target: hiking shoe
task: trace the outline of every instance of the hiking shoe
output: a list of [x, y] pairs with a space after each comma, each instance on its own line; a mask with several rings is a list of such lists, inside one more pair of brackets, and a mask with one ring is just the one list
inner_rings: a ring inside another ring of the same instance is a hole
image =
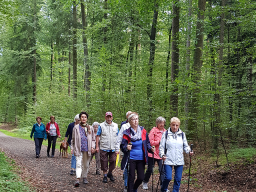
[[107, 183], [108, 181], [106, 176], [104, 176], [103, 179], [103, 183]]
[[75, 187], [79, 187], [80, 184], [78, 180], [76, 180], [74, 184]]
[[83, 178], [83, 182], [84, 184], [88, 184], [89, 183], [87, 179], [88, 178]]
[[143, 182], [142, 184], [142, 188], [146, 190], [148, 189], [148, 186], [146, 182]]
[[113, 177], [112, 173], [108, 173], [107, 176], [108, 177], [109, 177], [111, 181], [115, 181], [114, 177]]
[[70, 172], [70, 175], [74, 175], [75, 173], [74, 169], [73, 171], [72, 169]]
[[96, 175], [101, 175], [100, 171], [98, 170], [96, 170]]

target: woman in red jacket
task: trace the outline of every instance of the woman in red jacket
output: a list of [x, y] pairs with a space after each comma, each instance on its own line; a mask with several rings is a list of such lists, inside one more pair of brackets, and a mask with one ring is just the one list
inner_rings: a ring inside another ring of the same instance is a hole
[[48, 140], [47, 155], [49, 158], [50, 156], [49, 151], [50, 153], [51, 143], [52, 145], [52, 153], [51, 157], [53, 158], [55, 153], [55, 149], [57, 137], [61, 138], [60, 134], [59, 127], [57, 123], [55, 122], [55, 118], [54, 116], [50, 116], [50, 122], [47, 123], [46, 128], [47, 136]]
[[151, 146], [155, 146], [154, 159], [152, 153], [148, 153], [148, 167], [143, 181], [142, 188], [144, 189], [148, 189], [148, 188], [147, 184], [149, 180], [153, 170], [154, 163], [156, 162], [158, 163], [159, 171], [160, 172], [162, 172], [160, 181], [161, 183], [159, 184], [162, 184], [165, 175], [164, 170], [162, 164], [162, 158], [160, 158], [159, 153], [159, 148], [162, 135], [166, 130], [164, 127], [166, 122], [165, 118], [164, 118], [160, 116], [156, 120], [156, 127], [153, 127], [150, 132], [149, 135], [149, 139]]

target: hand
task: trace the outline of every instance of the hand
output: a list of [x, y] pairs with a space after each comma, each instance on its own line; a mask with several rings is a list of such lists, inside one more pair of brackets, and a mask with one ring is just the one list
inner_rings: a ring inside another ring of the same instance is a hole
[[129, 145], [127, 145], [127, 150], [131, 151], [130, 150], [132, 149], [132, 145], [127, 144]]
[[188, 153], [190, 154], [188, 155], [193, 156], [194, 155], [193, 151]]
[[73, 150], [71, 148], [71, 154], [73, 154]]
[[96, 151], [98, 154], [99, 150], [99, 147], [96, 147]]
[[58, 137], [59, 138], [61, 138], [60, 134]]
[[154, 154], [155, 150], [155, 146], [152, 146], [151, 150]]
[[115, 151], [116, 155], [117, 154], [121, 153], [119, 151]]
[[32, 135], [30, 138], [32, 139]]
[[166, 156], [164, 154], [162, 157], [163, 162], [164, 161], [166, 160]]

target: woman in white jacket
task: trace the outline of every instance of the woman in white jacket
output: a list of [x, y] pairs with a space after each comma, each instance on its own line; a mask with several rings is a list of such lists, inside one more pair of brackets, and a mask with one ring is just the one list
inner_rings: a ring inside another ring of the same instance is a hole
[[176, 117], [172, 117], [170, 121], [170, 126], [168, 129], [162, 136], [159, 149], [159, 155], [162, 159], [164, 162], [165, 176], [161, 189], [162, 192], [164, 192], [168, 191], [168, 185], [172, 178], [172, 167], [174, 167], [175, 172], [173, 188], [173, 192], [177, 192], [179, 191], [182, 174], [183, 168], [184, 163], [183, 150], [191, 155], [193, 155], [189, 146], [184, 132], [182, 132], [179, 128], [180, 124], [180, 120]]

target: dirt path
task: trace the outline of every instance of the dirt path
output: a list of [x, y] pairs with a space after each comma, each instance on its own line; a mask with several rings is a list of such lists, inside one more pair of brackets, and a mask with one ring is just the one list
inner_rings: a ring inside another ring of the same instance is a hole
[[[4, 151], [7, 156], [14, 160], [19, 167], [19, 173], [22, 179], [29, 182], [31, 186], [35, 188], [36, 191], [41, 191], [45, 192], [52, 191], [57, 192], [82, 191], [105, 192], [123, 192], [123, 179], [122, 172], [119, 167], [114, 170], [113, 174], [116, 179], [115, 182], [102, 183], [102, 175], [95, 175], [95, 160], [92, 161], [88, 175], [89, 184], [82, 184], [77, 189], [73, 185], [76, 177], [69, 175], [70, 170], [71, 156], [64, 158], [59, 157], [59, 151], [56, 150], [55, 158], [48, 158], [46, 154], [46, 146], [42, 146], [41, 155], [40, 159], [35, 158], [35, 148], [34, 141], [11, 137], [7, 136], [0, 131], [0, 150]], [[249, 191], [247, 192], [256, 191], [256, 164], [253, 164], [249, 167], [241, 167], [239, 173], [236, 167], [235, 167], [226, 174], [226, 172], [222, 173], [202, 170], [203, 165], [198, 166], [198, 174], [193, 175], [194, 181], [191, 181], [190, 192], [200, 192], [221, 191], [219, 192], [228, 191], [228, 192], [235, 191]], [[181, 185], [180, 192], [187, 191], [187, 174], [183, 173], [182, 183]], [[138, 192], [150, 192], [152, 188], [152, 178], [150, 178], [149, 186], [149, 190], [143, 190], [139, 187]], [[155, 190], [159, 174], [154, 174], [154, 192]], [[169, 190], [172, 191], [172, 180], [169, 186]]]

